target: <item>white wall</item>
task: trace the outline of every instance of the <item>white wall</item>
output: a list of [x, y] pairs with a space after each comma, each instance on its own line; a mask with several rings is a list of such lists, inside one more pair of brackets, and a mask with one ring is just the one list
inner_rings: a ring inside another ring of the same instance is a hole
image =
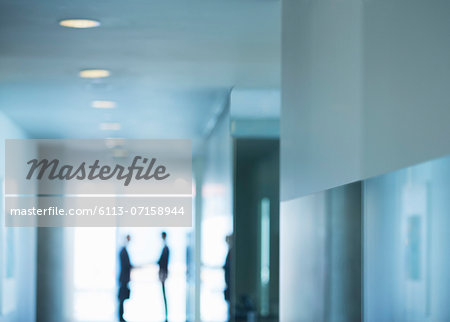
[[450, 45], [448, 33], [450, 29], [450, 1], [393, 0], [352, 0], [330, 1], [283, 0], [283, 34], [281, 140], [282, 201], [350, 182], [380, 174], [450, 153], [450, 142], [447, 138], [450, 133]]
[[[28, 227], [24, 228], [5, 228], [12, 229], [14, 238], [13, 257], [14, 257], [13, 284], [5, 285], [5, 281], [3, 278], [6, 268], [3, 250], [10, 244], [4, 245], [3, 237], [5, 233], [4, 223], [2, 221], [0, 236], [3, 242], [0, 242], [1, 249], [0, 268], [0, 287], [0, 302], [1, 308], [0, 321], [11, 322], [15, 321], [26, 322], [35, 320], [36, 298], [36, 229]], [[4, 179], [5, 171], [5, 139], [16, 139], [25, 138], [26, 134], [13, 122], [0, 112], [0, 178]], [[3, 205], [3, 196], [0, 200], [0, 211], [4, 212]], [[10, 307], [6, 313], [3, 309]]]
[[[325, 240], [333, 236], [321, 230], [322, 208], [328, 201], [321, 197], [321, 191], [388, 172], [442, 156], [450, 153], [450, 37], [450, 2], [437, 0], [338, 0], [283, 0], [281, 144], [281, 212], [280, 216], [281, 254], [281, 320], [286, 321], [318, 321], [331, 320], [333, 316], [322, 317], [321, 309], [329, 307], [319, 295], [333, 296], [333, 290], [322, 290], [333, 269], [323, 267], [324, 255], [321, 247]], [[400, 225], [396, 220], [396, 208], [388, 204], [390, 199], [384, 203], [373, 207], [385, 207], [375, 211], [384, 215], [367, 228], [374, 234], [370, 240], [376, 245], [369, 249], [376, 260], [369, 262], [376, 275], [368, 277], [375, 293], [366, 293], [370, 321], [406, 321], [397, 312], [417, 303], [417, 298], [399, 302], [400, 296], [394, 292], [405, 292], [403, 279], [396, 277], [401, 254], [397, 251]], [[391, 295], [376, 285], [378, 280], [385, 285], [399, 285]], [[439, 301], [430, 305], [442, 306], [435, 312], [444, 312], [440, 298], [447, 291], [440, 289]], [[437, 255], [436, 263], [446, 268], [448, 263]], [[390, 271], [383, 271], [382, 262], [392, 263]], [[435, 283], [448, 280], [441, 271]], [[434, 246], [437, 254], [445, 254], [441, 246]], [[436, 315], [435, 321], [442, 321], [442, 315]], [[380, 310], [389, 315], [372, 313]], [[447, 231], [436, 226], [437, 232]], [[314, 284], [318, 290], [311, 294]], [[351, 228], [349, 223], [342, 228]], [[448, 220], [441, 218], [444, 225]]]
[[283, 0], [282, 73], [281, 142], [281, 201], [316, 192], [358, 179], [361, 175], [362, 163], [362, 107], [363, 88], [362, 65], [362, 7], [359, 1], [323, 1]]

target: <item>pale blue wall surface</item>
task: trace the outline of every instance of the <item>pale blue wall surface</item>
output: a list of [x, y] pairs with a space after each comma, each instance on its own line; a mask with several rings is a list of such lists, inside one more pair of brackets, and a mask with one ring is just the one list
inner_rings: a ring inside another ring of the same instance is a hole
[[450, 253], [448, 249], [450, 237], [450, 156], [442, 158], [373, 178], [365, 181], [364, 205], [364, 252], [365, 256], [364, 267], [364, 294], [365, 320], [369, 322], [388, 321], [418, 321], [437, 322], [450, 320], [450, 309], [448, 302], [450, 295]]
[[[9, 322], [26, 322], [35, 320], [36, 298], [36, 229], [27, 227], [21, 228], [11, 228], [13, 238], [8, 240], [4, 239], [5, 229], [2, 221], [0, 236], [2, 239], [0, 243], [2, 247], [0, 261], [1, 265], [0, 270], [2, 278], [0, 280], [0, 306], [0, 321]], [[26, 138], [26, 134], [13, 122], [0, 112], [0, 178], [4, 179], [5, 169], [5, 139], [17, 139]], [[4, 254], [5, 247], [10, 247], [12, 240], [13, 244], [10, 259], [13, 258], [13, 263], [6, 264]], [[9, 284], [5, 285], [4, 277], [8, 266], [12, 269], [13, 285]], [[0, 200], [0, 211], [3, 212], [3, 196]]]

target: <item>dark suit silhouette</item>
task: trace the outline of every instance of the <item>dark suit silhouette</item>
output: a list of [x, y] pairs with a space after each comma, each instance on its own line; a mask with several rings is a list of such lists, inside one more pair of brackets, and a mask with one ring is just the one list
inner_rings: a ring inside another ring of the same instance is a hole
[[232, 246], [233, 236], [229, 235], [225, 237], [229, 248], [223, 268], [224, 270], [224, 275], [225, 283], [226, 287], [224, 291], [224, 296], [226, 301], [228, 305], [228, 317], [227, 321], [233, 321], [234, 319], [233, 315], [232, 298], [232, 262]]
[[[167, 245], [164, 245], [161, 255], [158, 262], [159, 268], [159, 278], [162, 284], [163, 299], [164, 299], [165, 312], [166, 322], [168, 315], [167, 302], [165, 288], [165, 282], [167, 278], [168, 274], [169, 249]], [[165, 236], [162, 238], [165, 239]]]
[[224, 294], [225, 300], [229, 303], [230, 303], [231, 297], [231, 250], [229, 250], [226, 257], [225, 263], [223, 267], [224, 271], [224, 276], [226, 288], [225, 287]]
[[124, 301], [130, 297], [130, 290], [128, 284], [130, 282], [130, 278], [132, 266], [130, 262], [129, 256], [126, 247], [123, 247], [120, 252], [120, 264], [119, 287], [118, 297], [119, 301], [119, 321], [125, 321], [123, 317], [124, 311]]

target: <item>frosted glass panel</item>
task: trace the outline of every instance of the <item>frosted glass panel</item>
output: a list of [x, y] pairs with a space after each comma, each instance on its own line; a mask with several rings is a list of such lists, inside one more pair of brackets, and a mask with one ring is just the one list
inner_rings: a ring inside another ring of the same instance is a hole
[[450, 295], [450, 254], [448, 247], [450, 240], [450, 156], [370, 179], [365, 181], [364, 186], [364, 294], [365, 320], [369, 322], [388, 321], [450, 321], [450, 309], [448, 302]]

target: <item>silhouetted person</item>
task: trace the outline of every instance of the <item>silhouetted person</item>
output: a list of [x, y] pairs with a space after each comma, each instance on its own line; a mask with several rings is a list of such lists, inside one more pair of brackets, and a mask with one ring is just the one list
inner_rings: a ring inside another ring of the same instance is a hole
[[165, 286], [165, 282], [168, 276], [168, 269], [169, 253], [169, 249], [166, 242], [166, 238], [167, 236], [166, 232], [162, 232], [161, 236], [164, 244], [158, 263], [159, 267], [159, 278], [161, 282], [162, 286], [162, 290], [165, 310], [165, 316], [166, 322], [168, 317], [168, 312], [166, 295]]
[[118, 297], [119, 301], [119, 321], [125, 321], [123, 316], [124, 312], [124, 301], [130, 298], [130, 291], [129, 286], [131, 271], [133, 267], [130, 262], [128, 252], [126, 248], [131, 239], [130, 235], [127, 234], [125, 244], [122, 248], [120, 252], [120, 264], [119, 287]]
[[224, 297], [228, 305], [228, 320], [230, 321], [232, 318], [232, 313], [231, 307], [232, 309], [231, 296], [231, 268], [232, 270], [231, 262], [232, 240], [232, 235], [228, 235], [225, 239], [228, 245], [228, 252], [226, 258], [225, 263], [223, 267], [224, 271], [224, 276], [226, 287], [224, 291]]

